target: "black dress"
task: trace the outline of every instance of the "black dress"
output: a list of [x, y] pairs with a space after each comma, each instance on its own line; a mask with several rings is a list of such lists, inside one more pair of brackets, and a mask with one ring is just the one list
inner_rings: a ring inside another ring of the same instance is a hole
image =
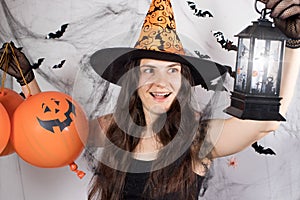
[[[143, 194], [144, 190], [144, 188], [150, 175], [150, 172], [134, 173], [127, 172], [125, 180], [125, 182], [123, 194], [123, 199], [126, 200], [147, 200], [151, 199], [148, 195], [150, 194]], [[178, 200], [178, 196], [177, 193], [172, 193], [164, 196], [165, 197], [161, 197], [151, 200]], [[199, 195], [202, 184], [205, 177], [204, 176], [196, 175], [197, 178], [195, 184], [197, 184], [197, 190], [198, 194], [196, 195]], [[151, 161], [137, 161], [146, 168], [150, 167], [152, 163]]]

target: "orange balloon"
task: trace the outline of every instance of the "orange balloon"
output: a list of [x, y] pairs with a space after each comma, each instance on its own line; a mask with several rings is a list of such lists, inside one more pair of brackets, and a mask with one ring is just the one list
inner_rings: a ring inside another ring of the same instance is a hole
[[14, 114], [12, 125], [13, 129], [12, 141], [18, 155], [27, 162], [35, 166], [46, 168], [54, 168], [69, 165], [79, 156], [83, 149], [88, 133], [88, 120], [83, 110], [78, 103], [74, 101], [71, 97], [63, 93], [54, 91], [52, 92], [44, 92], [28, 97], [17, 109]]
[[10, 137], [11, 128], [11, 125], [8, 113], [7, 112], [3, 105], [0, 102], [0, 152], [1, 154], [7, 145]]
[[[7, 88], [2, 88], [4, 89], [0, 89], [0, 101], [6, 110], [9, 116], [11, 122], [12, 120], [13, 114], [18, 106], [24, 101], [23, 96], [22, 98], [19, 94], [12, 90]], [[10, 139], [5, 148], [2, 152], [0, 150], [0, 156], [4, 156], [9, 155], [15, 152], [15, 151]]]

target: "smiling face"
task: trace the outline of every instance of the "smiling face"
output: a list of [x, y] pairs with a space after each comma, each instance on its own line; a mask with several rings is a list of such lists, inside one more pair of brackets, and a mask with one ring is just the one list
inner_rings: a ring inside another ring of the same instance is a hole
[[147, 116], [147, 113], [158, 114], [165, 113], [170, 107], [175, 98], [179, 91], [181, 86], [181, 67], [180, 63], [175, 62], [165, 61], [150, 59], [142, 59], [140, 63], [140, 75], [138, 87], [138, 94], [142, 102], [144, 112]]

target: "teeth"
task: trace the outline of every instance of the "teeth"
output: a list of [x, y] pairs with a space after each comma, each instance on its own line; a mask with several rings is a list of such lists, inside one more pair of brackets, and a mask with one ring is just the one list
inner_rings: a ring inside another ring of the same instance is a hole
[[167, 93], [154, 93], [154, 95], [159, 96], [164, 96], [169, 94]]
[[165, 92], [167, 93], [158, 93], [152, 92], [151, 94], [154, 96], [158, 96], [163, 97], [164, 96], [165, 97], [170, 95], [170, 93]]

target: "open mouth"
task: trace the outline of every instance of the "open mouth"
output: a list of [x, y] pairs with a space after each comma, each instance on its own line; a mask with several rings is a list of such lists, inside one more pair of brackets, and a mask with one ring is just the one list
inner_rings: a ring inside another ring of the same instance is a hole
[[166, 97], [170, 96], [171, 92], [150, 92], [151, 96], [153, 96], [155, 98], [161, 98], [159, 99], [164, 98], [168, 98]]

